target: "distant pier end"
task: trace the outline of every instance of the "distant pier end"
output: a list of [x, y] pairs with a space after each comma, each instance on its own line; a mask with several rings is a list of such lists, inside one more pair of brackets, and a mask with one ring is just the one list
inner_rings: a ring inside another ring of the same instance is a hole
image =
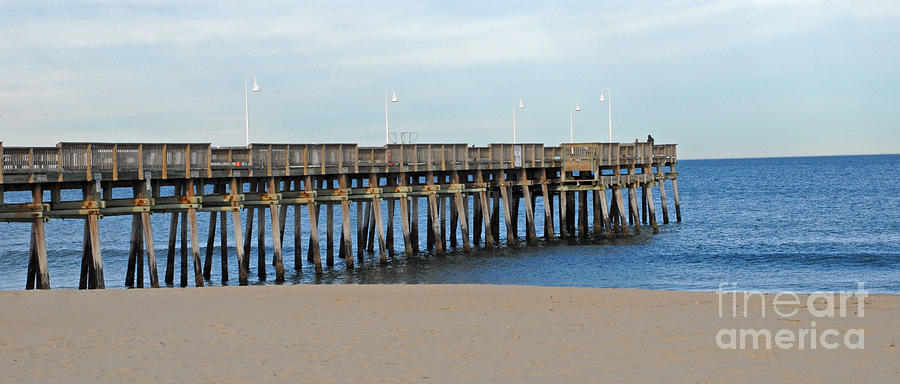
[[[98, 224], [103, 216], [132, 215], [130, 247], [125, 286], [141, 286], [160, 287], [150, 215], [154, 213], [170, 214], [164, 282], [175, 285], [176, 240], [180, 229], [180, 286], [188, 286], [188, 248], [192, 258], [194, 284], [199, 287], [210, 279], [218, 224], [222, 281], [229, 281], [228, 217], [235, 242], [239, 285], [248, 284], [255, 212], [257, 229], [257, 272], [260, 280], [266, 280], [268, 267], [274, 267], [275, 282], [285, 281], [285, 265], [282, 248], [289, 207], [293, 222], [293, 268], [299, 271], [303, 262], [310, 263], [318, 275], [327, 267], [334, 266], [335, 215], [341, 218], [337, 255], [349, 269], [371, 252], [384, 264], [395, 251], [395, 227], [399, 226], [403, 253], [410, 258], [420, 252], [419, 233], [425, 233], [427, 250], [439, 254], [450, 248], [487, 247], [538, 243], [536, 201], [542, 199], [541, 237], [546, 241], [571, 238], [604, 238], [642, 231], [642, 223], [658, 233], [654, 186], [659, 194], [662, 222], [669, 223], [666, 181], [670, 181], [676, 221], [681, 221], [676, 168], [676, 145], [643, 143], [581, 143], [546, 146], [542, 144], [493, 144], [483, 147], [460, 144], [398, 144], [366, 148], [353, 144], [253, 144], [248, 147], [214, 147], [206, 143], [60, 143], [53, 147], [4, 147], [0, 141], [0, 221], [31, 223], [26, 289], [50, 289], [44, 222], [54, 217], [84, 220], [80, 289], [105, 288]], [[210, 213], [205, 255], [201, 255], [197, 213]], [[31, 203], [6, 204], [4, 196], [17, 190], [31, 193]], [[320, 246], [319, 228], [323, 206], [325, 211], [325, 247]], [[63, 200], [63, 190], [79, 190], [80, 200]], [[272, 260], [267, 262], [266, 231], [272, 232]], [[427, 221], [419, 230], [419, 203], [424, 204]], [[520, 213], [524, 211], [525, 229], [519, 230]], [[304, 241], [302, 225], [307, 225], [310, 233]], [[51, 198], [45, 202], [44, 192], [49, 190]], [[355, 240], [350, 226], [355, 220]], [[119, 189], [130, 190], [125, 198]], [[241, 210], [247, 210], [243, 224]], [[500, 232], [501, 215], [505, 230]]]

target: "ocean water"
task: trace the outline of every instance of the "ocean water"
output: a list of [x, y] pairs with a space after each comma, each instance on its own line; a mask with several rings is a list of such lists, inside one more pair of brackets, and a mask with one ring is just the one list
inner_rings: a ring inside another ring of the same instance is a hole
[[[395, 237], [396, 253], [385, 266], [379, 263], [377, 254], [369, 254], [349, 272], [339, 258], [318, 278], [305, 260], [300, 271], [293, 270], [292, 216], [288, 217], [284, 247], [286, 284], [407, 283], [469, 283], [686, 290], [716, 290], [721, 282], [736, 282], [738, 289], [776, 291], [854, 290], [861, 281], [870, 292], [900, 293], [900, 172], [900, 155], [853, 156], [679, 161], [678, 173], [683, 222], [675, 223], [671, 187], [667, 184], [671, 222], [663, 226], [656, 192], [660, 234], [651, 234], [647, 227], [642, 235], [612, 238], [543, 242], [537, 247], [515, 246], [465, 252], [457, 248], [439, 256], [425, 252], [425, 234], [420, 235], [422, 254], [412, 258], [405, 258], [398, 221]], [[49, 268], [52, 288], [77, 288], [81, 255], [82, 220], [53, 220], [46, 225]], [[0, 289], [24, 289], [26, 280], [29, 224], [0, 222]], [[106, 217], [100, 221], [106, 288], [124, 288], [131, 217]], [[164, 281], [169, 215], [155, 214], [152, 219], [160, 281]], [[274, 267], [268, 265], [268, 281], [257, 280], [255, 233], [249, 275], [252, 284], [274, 284]], [[229, 285], [237, 285], [237, 266], [233, 238], [230, 242]], [[201, 260], [205, 254], [208, 213], [199, 213]], [[210, 285], [221, 285], [219, 251], [216, 247]], [[538, 198], [536, 214], [538, 236], [542, 234], [543, 203]], [[29, 201], [29, 195], [7, 193], [7, 202]], [[303, 251], [305, 256], [308, 234], [304, 208]], [[420, 204], [420, 231], [425, 229], [424, 204]], [[319, 226], [324, 258], [324, 216]], [[518, 231], [524, 237], [524, 204]], [[188, 267], [188, 280], [193, 286], [193, 266]], [[271, 238], [269, 233], [267, 258], [271, 262]], [[116, 190], [116, 194], [126, 198], [131, 192]], [[175, 270], [175, 285], [179, 283], [180, 270]], [[501, 241], [506, 236], [501, 219]]]

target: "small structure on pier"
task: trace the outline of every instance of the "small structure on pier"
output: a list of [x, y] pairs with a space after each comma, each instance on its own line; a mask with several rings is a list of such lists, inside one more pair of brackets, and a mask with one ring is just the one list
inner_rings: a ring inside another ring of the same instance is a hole
[[[249, 147], [214, 147], [206, 143], [60, 143], [53, 147], [4, 147], [0, 141], [0, 221], [32, 223], [27, 288], [50, 288], [44, 222], [52, 218], [84, 219], [84, 231], [80, 288], [105, 288], [98, 224], [103, 216], [132, 215], [131, 244], [125, 285], [144, 287], [145, 265], [151, 288], [159, 285], [150, 214], [171, 214], [164, 280], [174, 285], [176, 236], [181, 231], [180, 285], [188, 286], [188, 237], [196, 287], [210, 277], [218, 221], [219, 225], [222, 280], [228, 281], [228, 215], [231, 219], [240, 284], [247, 284], [255, 212], [257, 216], [257, 269], [260, 280], [266, 279], [266, 212], [269, 212], [276, 282], [284, 280], [283, 241], [288, 208], [293, 207], [294, 269], [302, 267], [302, 208], [306, 207], [309, 232], [306, 258], [318, 275], [323, 271], [318, 229], [321, 206], [326, 207], [326, 266], [334, 265], [334, 209], [339, 209], [342, 223], [338, 255], [349, 269], [354, 267], [353, 247], [359, 260], [377, 244], [381, 263], [394, 251], [395, 209], [399, 202], [399, 219], [406, 257], [419, 253], [419, 202], [426, 204], [426, 246], [440, 254], [448, 248], [447, 216], [450, 212], [449, 246], [469, 249], [473, 245], [492, 247], [500, 240], [500, 214], [505, 222], [507, 245], [514, 246], [519, 235], [520, 202], [525, 201], [525, 239], [530, 246], [539, 242], [535, 227], [536, 201], [543, 198], [543, 237], [547, 240], [580, 236], [606, 237], [642, 231], [641, 222], [658, 231], [653, 192], [655, 186], [660, 194], [663, 223], [669, 223], [665, 181], [671, 181], [677, 221], [681, 221], [675, 144], [627, 143], [575, 143], [552, 147], [541, 144], [492, 144], [482, 148], [460, 144], [393, 144], [380, 147], [360, 147], [356, 144], [253, 144]], [[202, 262], [197, 221], [200, 212], [208, 212], [210, 221], [205, 258]], [[5, 191], [31, 191], [32, 203], [5, 204]], [[62, 201], [61, 190], [81, 190], [81, 201]], [[113, 198], [113, 188], [131, 188], [130, 198]], [[355, 204], [357, 241], [352, 240], [350, 217]], [[163, 196], [162, 187], [171, 187], [174, 194]], [[50, 202], [42, 199], [45, 190], [51, 191]], [[554, 229], [554, 214], [558, 216], [559, 230]], [[641, 204], [636, 197], [638, 188], [642, 193]], [[243, 225], [241, 210], [247, 211]]]

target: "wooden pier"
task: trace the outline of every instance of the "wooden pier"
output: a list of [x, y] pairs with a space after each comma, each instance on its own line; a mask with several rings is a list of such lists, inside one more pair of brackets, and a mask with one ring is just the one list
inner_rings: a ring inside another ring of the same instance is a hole
[[[318, 220], [325, 205], [325, 266], [334, 266], [335, 212], [342, 217], [337, 254], [348, 269], [377, 248], [380, 263], [387, 263], [401, 237], [406, 258], [419, 253], [419, 233], [425, 231], [427, 248], [438, 255], [454, 248], [494, 247], [504, 238], [507, 246], [515, 246], [521, 236], [529, 246], [539, 242], [535, 221], [536, 200], [543, 199], [544, 224], [540, 235], [547, 241], [577, 237], [603, 238], [658, 229], [653, 188], [660, 194], [662, 222], [670, 222], [665, 183], [670, 180], [676, 220], [681, 221], [677, 182], [676, 145], [641, 143], [575, 143], [551, 147], [540, 144], [491, 144], [484, 148], [462, 144], [401, 144], [362, 148], [355, 144], [253, 144], [248, 147], [214, 147], [207, 143], [60, 143], [53, 147], [4, 147], [0, 141], [0, 221], [31, 223], [31, 236], [26, 289], [50, 289], [44, 222], [52, 218], [84, 220], [80, 289], [105, 288], [99, 236], [100, 219], [105, 216], [132, 215], [130, 247], [125, 286], [160, 287], [150, 214], [170, 214], [164, 282], [174, 285], [177, 235], [180, 229], [180, 286], [189, 286], [188, 248], [193, 266], [193, 283], [199, 287], [210, 279], [217, 231], [220, 236], [220, 263], [223, 282], [228, 280], [228, 233], [233, 233], [239, 284], [248, 284], [255, 213], [257, 230], [257, 269], [259, 280], [266, 280], [269, 266], [274, 268], [275, 282], [285, 281], [285, 265], [282, 252], [288, 208], [293, 212], [293, 268], [299, 271], [304, 261], [301, 227], [307, 224], [306, 259], [320, 275], [323, 270]], [[198, 222], [201, 213], [210, 213], [205, 255], [201, 255]], [[30, 191], [32, 203], [5, 204], [4, 195], [9, 191]], [[62, 201], [62, 190], [80, 190], [81, 200]], [[266, 231], [272, 232], [272, 260], [267, 262]], [[419, 204], [424, 204], [428, 216], [424, 227], [419, 226]], [[131, 189], [130, 198], [113, 198], [113, 189]], [[357, 211], [355, 243], [350, 222], [351, 210]], [[524, 205], [525, 229], [518, 227]], [[505, 237], [499, 232], [501, 214], [505, 225]], [[395, 236], [395, 221], [399, 221], [400, 236]], [[303, 223], [302, 209], [307, 209], [307, 221]], [[52, 199], [43, 200], [48, 189]], [[241, 210], [247, 210], [243, 224]]]

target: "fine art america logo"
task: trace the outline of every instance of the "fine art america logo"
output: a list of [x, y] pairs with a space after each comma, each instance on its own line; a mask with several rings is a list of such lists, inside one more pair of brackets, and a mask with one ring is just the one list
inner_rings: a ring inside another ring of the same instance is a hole
[[[840, 329], [817, 327], [817, 320], [841, 318], [862, 319], [865, 315], [865, 299], [868, 293], [864, 288], [864, 283], [859, 282], [856, 292], [814, 292], [803, 298], [793, 292], [785, 291], [769, 295], [753, 291], [737, 292], [737, 283], [720, 283], [717, 291], [719, 319], [739, 319], [751, 321], [751, 317], [765, 319], [767, 315], [777, 316], [781, 319], [787, 319], [799, 325], [793, 328], [768, 329], [764, 328], [724, 328], [719, 330], [715, 336], [715, 342], [721, 349], [736, 350], [782, 349], [811, 350], [823, 349], [830, 350], [842, 347], [854, 350], [864, 350], [865, 329], [861, 328]], [[849, 303], [851, 299], [855, 299], [855, 305]], [[767, 307], [771, 308], [772, 313], [767, 312]], [[753, 306], [754, 310], [749, 310], [748, 306]], [[739, 305], [744, 310], [738, 311]]]

